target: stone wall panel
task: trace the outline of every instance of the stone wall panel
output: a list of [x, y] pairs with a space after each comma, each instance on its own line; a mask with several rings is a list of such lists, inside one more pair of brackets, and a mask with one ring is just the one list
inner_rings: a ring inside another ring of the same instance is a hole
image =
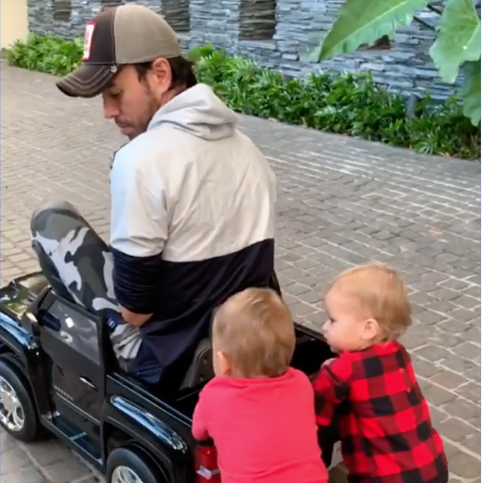
[[[461, 79], [454, 85], [449, 85], [441, 81], [429, 56], [429, 49], [434, 40], [434, 32], [416, 22], [399, 30], [391, 41], [391, 48], [387, 50], [361, 50], [349, 55], [340, 56], [320, 63], [309, 63], [306, 59], [306, 54], [313, 50], [333, 24], [343, 0], [276, 0], [275, 16], [272, 10], [274, 0], [137, 0], [133, 3], [147, 5], [155, 11], [162, 13], [180, 35], [181, 44], [185, 50], [208, 43], [225, 50], [229, 53], [247, 56], [265, 66], [281, 71], [288, 76], [301, 77], [315, 71], [361, 72], [370, 71], [378, 82], [394, 91], [406, 94], [430, 92], [435, 99], [443, 99], [454, 93]], [[53, 0], [28, 0], [30, 30], [38, 34], [51, 34], [70, 38], [83, 35], [85, 22], [101, 10], [101, 0], [71, 0], [72, 8], [70, 20], [54, 19]], [[432, 25], [437, 23], [438, 15], [425, 10], [418, 13], [419, 18]], [[273, 18], [277, 21], [274, 27]]]

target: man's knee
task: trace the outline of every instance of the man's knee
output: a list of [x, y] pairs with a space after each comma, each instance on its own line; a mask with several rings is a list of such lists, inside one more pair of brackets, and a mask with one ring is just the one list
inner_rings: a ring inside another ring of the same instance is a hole
[[42, 231], [45, 227], [47, 221], [50, 216], [57, 213], [72, 213], [76, 217], [80, 216], [80, 214], [76, 208], [70, 203], [66, 201], [51, 201], [42, 205], [36, 209], [33, 213], [31, 217], [31, 225], [30, 225], [32, 233]]
[[67, 288], [64, 284], [60, 276], [58, 269], [48, 253], [44, 249], [38, 241], [32, 240], [32, 247], [38, 261], [41, 271], [51, 286], [58, 295], [70, 301], [74, 302]]
[[32, 248], [37, 258], [42, 271], [50, 284], [59, 295], [70, 298], [70, 296], [62, 281], [62, 277], [60, 276], [58, 264], [65, 262], [59, 258], [55, 261], [52, 257], [69, 233], [78, 231], [84, 224], [82, 217], [73, 205], [64, 201], [56, 201], [47, 203], [41, 206], [32, 214], [31, 223]]
[[68, 231], [79, 227], [79, 225], [85, 223], [78, 210], [70, 203], [66, 201], [52, 201], [42, 205], [33, 212], [31, 219], [30, 226], [32, 237], [40, 236], [52, 239], [59, 240], [63, 238]]

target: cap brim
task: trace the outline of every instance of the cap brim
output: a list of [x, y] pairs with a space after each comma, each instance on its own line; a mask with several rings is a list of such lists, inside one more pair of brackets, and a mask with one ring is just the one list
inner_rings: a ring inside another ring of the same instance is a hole
[[73, 72], [56, 83], [58, 89], [66, 95], [73, 97], [91, 98], [98, 95], [111, 83], [117, 72], [115, 66], [84, 64]]

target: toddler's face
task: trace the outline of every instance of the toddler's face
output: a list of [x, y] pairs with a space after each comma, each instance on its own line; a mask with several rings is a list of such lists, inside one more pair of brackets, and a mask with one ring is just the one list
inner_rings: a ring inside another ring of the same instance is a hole
[[327, 294], [325, 300], [325, 305], [328, 318], [322, 328], [322, 332], [331, 348], [335, 352], [341, 352], [361, 350], [368, 347], [377, 336], [379, 328], [377, 322], [364, 316], [357, 308], [357, 304], [350, 300], [334, 287]]

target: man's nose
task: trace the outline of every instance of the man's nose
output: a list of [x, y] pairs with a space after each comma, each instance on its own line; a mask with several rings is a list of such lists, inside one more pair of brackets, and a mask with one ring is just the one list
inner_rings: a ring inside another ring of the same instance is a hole
[[115, 103], [107, 99], [103, 99], [103, 105], [104, 117], [107, 119], [113, 119], [119, 117], [120, 111], [119, 113], [119, 108], [117, 107]]

